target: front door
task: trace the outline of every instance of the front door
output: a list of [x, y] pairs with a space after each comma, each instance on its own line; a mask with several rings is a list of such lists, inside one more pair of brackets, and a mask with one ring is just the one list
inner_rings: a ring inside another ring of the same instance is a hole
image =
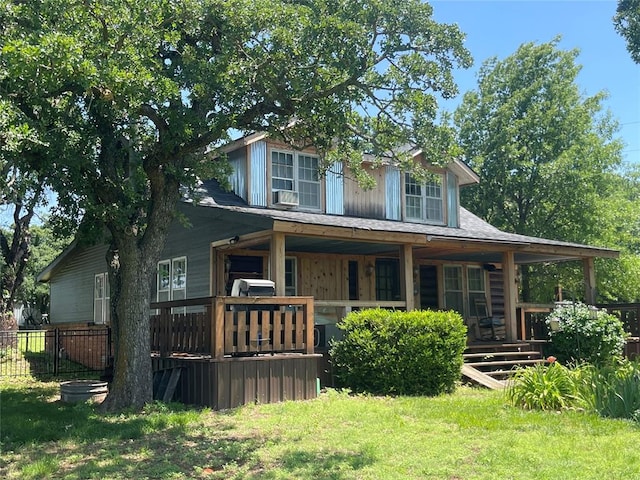
[[422, 265], [420, 268], [420, 309], [427, 309], [436, 310], [439, 308], [438, 299], [438, 289], [437, 270], [436, 266], [430, 265]]

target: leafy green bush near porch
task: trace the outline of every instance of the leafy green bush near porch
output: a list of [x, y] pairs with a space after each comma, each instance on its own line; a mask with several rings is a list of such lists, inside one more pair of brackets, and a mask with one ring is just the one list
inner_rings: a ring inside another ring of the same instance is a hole
[[584, 404], [578, 373], [556, 362], [547, 365], [541, 364], [517, 370], [505, 391], [507, 400], [510, 404], [530, 410], [563, 410], [577, 407]]
[[331, 353], [337, 384], [357, 392], [367, 392], [377, 394], [412, 395], [436, 395], [453, 391], [459, 378], [462, 364], [462, 354], [466, 346], [466, 328], [460, 315], [454, 312], [417, 311], [403, 312], [378, 309], [370, 309], [351, 313], [338, 325], [344, 332], [344, 338], [332, 344]]
[[580, 303], [559, 304], [546, 320], [551, 340], [551, 352], [562, 363], [587, 363], [595, 365], [602, 365], [614, 362], [622, 358], [626, 336], [622, 322], [617, 317], [606, 312]]
[[581, 386], [582, 395], [586, 402], [589, 410], [595, 412], [604, 417], [630, 419], [640, 423], [640, 365], [637, 361], [624, 361], [614, 365], [607, 365], [599, 367], [593, 366], [582, 366], [578, 371], [578, 376], [581, 381]]
[[506, 399], [510, 404], [531, 410], [566, 410], [577, 409], [595, 413], [603, 417], [629, 419], [640, 423], [640, 363], [624, 360], [618, 363], [599, 366], [584, 364], [569, 369], [555, 361], [548, 365], [540, 364], [533, 367], [524, 368], [517, 371], [506, 390]]

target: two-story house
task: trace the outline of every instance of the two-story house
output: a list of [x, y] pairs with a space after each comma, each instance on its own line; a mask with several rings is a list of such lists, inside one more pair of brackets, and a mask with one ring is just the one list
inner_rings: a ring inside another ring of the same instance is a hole
[[[369, 170], [377, 183], [374, 189], [363, 191], [339, 162], [323, 175], [319, 175], [319, 157], [311, 150], [298, 151], [259, 132], [227, 145], [226, 152], [234, 171], [229, 179], [233, 192], [226, 192], [214, 181], [203, 182], [198, 200], [185, 200], [178, 207], [191, 226], [175, 221], [159, 264], [153, 288], [156, 301], [229, 295], [235, 278], [272, 279], [278, 296], [314, 296], [317, 346], [321, 349], [339, 332], [335, 325], [350, 309], [374, 306], [403, 309], [454, 309], [462, 314], [469, 328], [470, 341], [481, 337], [477, 320], [487, 317], [504, 318], [507, 340], [516, 340], [524, 334], [515, 312], [518, 306], [517, 270], [520, 264], [578, 259], [584, 263], [585, 301], [593, 303], [595, 294], [594, 257], [616, 257], [613, 250], [501, 232], [460, 206], [459, 188], [479, 181], [477, 175], [461, 161], [433, 170], [434, 175], [424, 184], [391, 165]], [[40, 275], [40, 280], [49, 282], [51, 290], [50, 322], [102, 323], [109, 322], [109, 294], [105, 258], [106, 245], [81, 248], [73, 244]], [[418, 150], [414, 152], [415, 160], [427, 163]]]

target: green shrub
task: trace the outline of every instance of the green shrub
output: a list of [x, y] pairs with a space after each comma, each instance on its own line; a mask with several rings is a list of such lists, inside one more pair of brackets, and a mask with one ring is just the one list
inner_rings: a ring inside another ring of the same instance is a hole
[[561, 410], [581, 405], [583, 401], [573, 371], [556, 362], [547, 365], [541, 364], [517, 370], [506, 390], [507, 400], [513, 405], [532, 410]]
[[333, 343], [330, 352], [338, 386], [347, 387], [356, 392], [367, 392], [377, 394], [434, 395], [453, 391], [459, 378], [462, 364], [462, 354], [466, 346], [466, 328], [460, 315], [455, 312], [413, 311], [409, 312], [391, 311], [380, 309], [371, 309], [351, 313], [338, 325], [344, 332], [343, 338]]
[[546, 320], [551, 340], [551, 350], [561, 363], [588, 363], [596, 365], [602, 365], [614, 362], [622, 358], [626, 336], [621, 320], [603, 310], [599, 310], [580, 303], [558, 305]]
[[587, 401], [589, 409], [604, 417], [632, 419], [640, 422], [640, 365], [636, 362], [623, 361], [615, 365], [607, 365], [599, 367], [591, 366], [584, 367], [578, 370], [580, 377], [583, 396]]

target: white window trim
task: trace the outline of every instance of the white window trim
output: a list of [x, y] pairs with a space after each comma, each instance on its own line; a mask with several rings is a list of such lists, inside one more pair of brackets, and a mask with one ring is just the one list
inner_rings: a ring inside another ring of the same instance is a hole
[[[171, 273], [171, 260], [162, 260], [157, 263], [156, 280], [157, 278], [156, 285], [156, 301], [160, 301], [160, 293], [169, 293], [169, 299], [171, 296], [171, 282], [172, 278]], [[161, 265], [168, 265], [168, 283], [166, 288], [161, 288], [161, 282], [160, 269]]]
[[[187, 273], [188, 269], [187, 262], [187, 256], [182, 256], [169, 259], [164, 259], [158, 262], [156, 272], [156, 301], [160, 303], [160, 293], [168, 293], [168, 301], [171, 301], [175, 299], [175, 293], [179, 291], [184, 293], [183, 298], [186, 299], [187, 295]], [[176, 289], [174, 286], [175, 265], [179, 262], [184, 262], [184, 286]], [[169, 265], [169, 277], [168, 288], [160, 288], [160, 265]], [[173, 308], [173, 313], [186, 313], [186, 307], [181, 307], [179, 308]]]
[[[93, 312], [93, 323], [98, 324], [106, 324], [110, 323], [110, 287], [108, 273], [104, 272], [105, 273], [99, 273], [94, 275], [94, 289]], [[97, 297], [96, 285], [99, 278], [101, 279], [102, 285], [102, 297]], [[100, 319], [97, 314], [98, 312], [97, 303], [100, 302]]]
[[[403, 214], [404, 220], [408, 222], [432, 224], [437, 225], [445, 225], [447, 221], [446, 216], [447, 215], [445, 201], [447, 189], [446, 178], [445, 174], [439, 173], [430, 173], [435, 177], [439, 178], [440, 197], [427, 196], [428, 184], [426, 183], [419, 184], [421, 188], [421, 194], [420, 196], [422, 205], [420, 218], [416, 217], [411, 217], [408, 215], [407, 200], [408, 195], [406, 190], [407, 188], [407, 177], [411, 177], [411, 173], [405, 172], [402, 178], [402, 193], [404, 209]], [[428, 219], [426, 212], [428, 200], [438, 200], [440, 204], [441, 219]]]
[[[274, 205], [273, 198], [274, 191], [294, 191], [300, 193], [300, 185], [299, 170], [300, 166], [299, 161], [299, 156], [304, 156], [313, 158], [318, 160], [318, 167], [320, 164], [320, 157], [315, 154], [278, 148], [272, 148], [269, 152], [269, 164], [268, 168], [269, 174], [269, 188], [270, 194], [269, 201], [269, 205]], [[279, 153], [293, 155], [293, 178], [277, 177], [273, 177], [273, 153]], [[318, 202], [317, 206], [302, 205], [300, 204], [297, 208], [301, 210], [318, 211], [322, 211], [322, 182], [318, 171], [318, 181], [302, 180], [302, 182], [318, 185]], [[279, 179], [292, 180], [293, 186], [293, 190], [277, 189], [273, 189], [273, 178]]]
[[[449, 267], [460, 268], [461, 273], [462, 293], [463, 312], [458, 312], [465, 318], [474, 318], [476, 317], [471, 315], [472, 309], [470, 303], [470, 294], [483, 293], [483, 298], [487, 303], [487, 314], [490, 315], [490, 303], [487, 298], [488, 279], [485, 271], [481, 266], [464, 264], [447, 264], [443, 266], [443, 296], [445, 308], [451, 308], [446, 305], [446, 292], [460, 292], [460, 290], [451, 290], [447, 289], [446, 280], [446, 268]], [[468, 269], [480, 269], [483, 276], [483, 281], [484, 291], [472, 290], [469, 287], [469, 282]]]

